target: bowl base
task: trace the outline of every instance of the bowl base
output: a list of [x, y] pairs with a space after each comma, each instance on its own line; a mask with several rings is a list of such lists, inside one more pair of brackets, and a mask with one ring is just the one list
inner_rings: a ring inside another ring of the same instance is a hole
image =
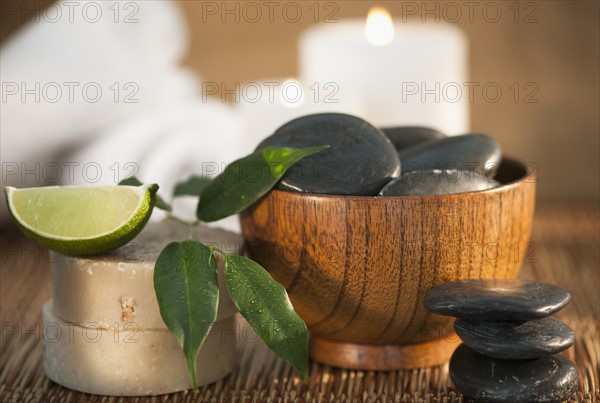
[[441, 365], [447, 362], [456, 348], [461, 344], [455, 337], [448, 340], [433, 341], [408, 345], [371, 345], [337, 342], [316, 338], [311, 338], [309, 343], [310, 355], [312, 359], [324, 364], [336, 367], [359, 370], [389, 371], [394, 370], [418, 368]]

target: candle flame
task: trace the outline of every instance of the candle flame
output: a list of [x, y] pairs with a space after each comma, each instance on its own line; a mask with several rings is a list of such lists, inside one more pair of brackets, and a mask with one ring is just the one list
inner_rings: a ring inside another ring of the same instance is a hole
[[387, 9], [380, 7], [372, 7], [368, 14], [365, 26], [365, 35], [368, 42], [373, 45], [378, 46], [385, 46], [391, 43], [394, 38], [394, 28], [391, 16]]

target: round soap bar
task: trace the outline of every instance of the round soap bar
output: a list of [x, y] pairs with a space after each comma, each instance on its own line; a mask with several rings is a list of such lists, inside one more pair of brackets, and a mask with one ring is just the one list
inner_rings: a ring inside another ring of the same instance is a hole
[[490, 177], [494, 176], [501, 160], [501, 147], [492, 137], [482, 134], [467, 134], [461, 136], [449, 137], [433, 142], [423, 143], [399, 152], [402, 163], [402, 173], [420, 170], [443, 169], [449, 169], [466, 170]]
[[477, 352], [493, 358], [510, 359], [530, 359], [558, 353], [572, 346], [575, 341], [575, 332], [563, 322], [552, 317], [522, 322], [510, 322], [500, 321], [496, 322], [482, 321], [470, 321], [462, 319], [455, 320], [454, 327], [457, 334], [463, 342]]
[[277, 189], [311, 193], [342, 195], [376, 195], [385, 184], [400, 174], [400, 163], [397, 152], [391, 142], [381, 131], [362, 119], [349, 115], [333, 113], [326, 113], [305, 116], [291, 121], [281, 127], [273, 134], [258, 145], [257, 150], [262, 149], [268, 146], [301, 148], [322, 145], [330, 145], [329, 149], [305, 158], [291, 167], [277, 185]]
[[569, 293], [556, 285], [512, 279], [470, 279], [464, 280], [450, 281], [431, 289], [424, 298], [425, 307], [433, 313], [474, 320], [501, 321], [524, 321], [543, 318], [552, 315], [567, 305], [571, 297]]
[[505, 402], [509, 403], [528, 402], [563, 402], [574, 394], [579, 382], [578, 372], [574, 364], [562, 355], [548, 356], [532, 360], [503, 360], [487, 357], [472, 350], [464, 345], [460, 345], [451, 358], [449, 367], [451, 379], [458, 390], [469, 398], [484, 402]]
[[452, 170], [428, 170], [424, 171], [416, 171], [406, 173], [388, 183], [379, 193], [380, 196], [411, 196], [451, 194], [484, 190], [498, 186], [500, 183], [494, 180], [472, 172]]
[[[166, 329], [157, 330], [125, 329], [102, 329], [78, 326], [67, 322], [57, 316], [52, 308], [52, 300], [44, 305], [42, 314], [44, 334], [44, 371], [51, 380], [65, 387], [87, 393], [116, 396], [159, 395], [192, 388], [185, 358], [174, 336]], [[214, 323], [200, 350], [196, 359], [197, 382], [199, 386], [215, 382], [230, 373], [235, 364], [235, 316], [230, 316]]]
[[391, 141], [398, 152], [414, 146], [425, 143], [430, 143], [434, 141], [446, 138], [445, 135], [437, 130], [428, 127], [414, 126], [403, 126], [399, 127], [381, 128], [384, 133]]
[[[169, 242], [186, 240], [188, 228], [178, 223], [164, 221], [149, 223], [134, 240], [109, 254], [89, 257], [74, 257], [51, 252], [51, 274], [54, 293], [54, 310], [58, 316], [70, 323], [92, 327], [104, 328], [121, 327], [133, 323], [141, 329], [166, 329], [160, 313], [154, 289], [153, 279], [155, 261], [162, 250]], [[197, 226], [193, 235], [196, 240], [213, 245], [229, 253], [241, 254], [243, 240], [239, 235], [216, 228]], [[227, 291], [223, 277], [223, 262], [220, 254], [215, 254], [219, 270], [220, 297], [218, 311], [218, 319], [232, 316], [236, 311]]]

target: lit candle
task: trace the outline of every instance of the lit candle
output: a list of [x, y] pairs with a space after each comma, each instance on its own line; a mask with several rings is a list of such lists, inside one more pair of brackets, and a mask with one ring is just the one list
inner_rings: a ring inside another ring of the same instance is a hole
[[467, 66], [467, 40], [458, 28], [447, 23], [395, 22], [384, 8], [376, 7], [370, 10], [366, 23], [361, 20], [345, 20], [335, 24], [325, 24], [313, 27], [303, 34], [300, 41], [300, 77], [304, 83], [333, 83], [338, 86], [340, 99], [361, 98], [365, 105], [363, 117], [379, 126], [414, 125], [431, 126], [452, 135], [468, 131], [468, 94], [465, 86]]

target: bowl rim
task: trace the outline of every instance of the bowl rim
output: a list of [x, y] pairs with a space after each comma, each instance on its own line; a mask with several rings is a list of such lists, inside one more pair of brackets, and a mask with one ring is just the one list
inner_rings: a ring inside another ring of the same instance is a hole
[[430, 200], [457, 197], [463, 197], [466, 195], [482, 195], [493, 194], [510, 190], [519, 186], [525, 183], [537, 183], [537, 176], [535, 170], [531, 170], [529, 166], [517, 159], [509, 157], [502, 157], [501, 163], [508, 162], [516, 165], [525, 170], [524, 175], [514, 180], [489, 189], [465, 192], [447, 194], [431, 195], [390, 196], [368, 195], [342, 195], [299, 192], [277, 189], [272, 189], [267, 195], [271, 193], [278, 194], [283, 194], [290, 197], [322, 199], [337, 199], [349, 201], [354, 200], [419, 200], [426, 199]]

